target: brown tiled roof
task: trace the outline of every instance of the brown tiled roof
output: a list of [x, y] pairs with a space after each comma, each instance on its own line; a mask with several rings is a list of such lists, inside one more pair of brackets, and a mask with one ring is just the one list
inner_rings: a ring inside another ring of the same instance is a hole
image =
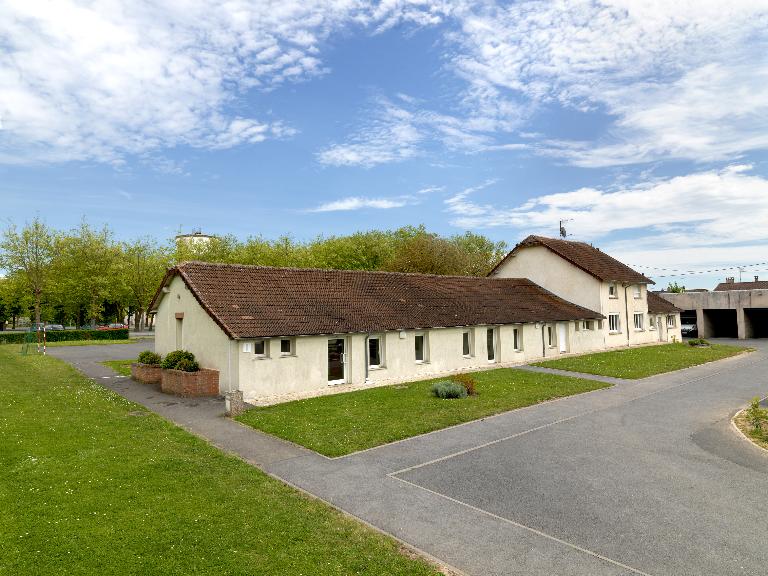
[[607, 254], [587, 243], [557, 239], [532, 235], [519, 242], [515, 247], [488, 275], [493, 275], [497, 269], [517, 252], [523, 248], [531, 246], [544, 246], [579, 268], [603, 281], [613, 281], [644, 284], [654, 284], [653, 281]]
[[748, 282], [728, 282], [720, 283], [715, 287], [714, 291], [744, 290], [763, 289], [768, 289], [768, 281], [750, 281]]
[[279, 268], [194, 262], [186, 262], [169, 270], [149, 309], [155, 311], [163, 295], [162, 288], [176, 275], [180, 275], [202, 306], [230, 337], [241, 338], [342, 333], [490, 324], [500, 324], [602, 318], [601, 314], [567, 302], [526, 279], [503, 279], [357, 271]]
[[671, 314], [682, 311], [662, 296], [648, 290], [647, 295], [648, 313]]

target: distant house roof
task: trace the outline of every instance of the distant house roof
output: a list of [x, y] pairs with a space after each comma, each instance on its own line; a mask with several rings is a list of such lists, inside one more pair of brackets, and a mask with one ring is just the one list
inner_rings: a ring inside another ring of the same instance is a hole
[[750, 281], [748, 282], [726, 282], [720, 283], [715, 287], [714, 291], [744, 290], [763, 289], [768, 289], [768, 281]]
[[565, 301], [527, 279], [504, 279], [358, 271], [280, 268], [195, 262], [186, 262], [169, 270], [149, 309], [155, 311], [164, 294], [162, 289], [177, 275], [183, 279], [199, 303], [230, 338], [239, 338], [344, 333], [489, 324], [505, 324], [603, 318], [602, 314]]
[[678, 312], [682, 311], [670, 302], [658, 294], [648, 290], [647, 295], [648, 312], [658, 314], [672, 314]]
[[644, 284], [654, 284], [654, 282], [640, 273], [591, 245], [583, 242], [571, 241], [531, 235], [520, 242], [488, 275], [493, 275], [501, 265], [523, 248], [533, 246], [544, 246], [564, 259], [593, 276], [603, 281], [613, 281]]

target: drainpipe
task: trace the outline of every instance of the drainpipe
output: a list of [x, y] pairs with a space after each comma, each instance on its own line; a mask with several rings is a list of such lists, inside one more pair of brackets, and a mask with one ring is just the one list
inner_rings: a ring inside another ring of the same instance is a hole
[[626, 329], [627, 337], [627, 346], [629, 347], [631, 346], [630, 341], [630, 332], [629, 325], [630, 327], [629, 319], [628, 298], [628, 294], [627, 292], [629, 284], [624, 284], [625, 302]]
[[546, 357], [546, 348], [545, 333], [546, 323], [542, 323], [541, 331], [542, 339], [542, 357]]
[[365, 377], [365, 383], [367, 383], [369, 379], [369, 363], [368, 354], [369, 346], [368, 341], [369, 343], [370, 334], [366, 334], [364, 341], [364, 355]]

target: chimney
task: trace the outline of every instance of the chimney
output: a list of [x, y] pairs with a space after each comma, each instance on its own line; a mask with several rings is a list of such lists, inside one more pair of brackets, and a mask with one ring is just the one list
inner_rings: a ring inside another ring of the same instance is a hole
[[754, 281], [757, 282], [759, 281], [758, 275], [755, 275], [754, 277]]
[[726, 277], [725, 282], [728, 283], [734, 283], [735, 277]]

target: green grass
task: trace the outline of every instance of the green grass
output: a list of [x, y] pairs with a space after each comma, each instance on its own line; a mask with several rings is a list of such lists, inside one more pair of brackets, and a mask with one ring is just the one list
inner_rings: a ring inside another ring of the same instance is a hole
[[137, 361], [135, 360], [110, 360], [101, 362], [101, 364], [110, 368], [119, 374], [125, 376], [131, 376], [131, 364]]
[[85, 575], [159, 574], [168, 575], [208, 574], [213, 575], [436, 575], [433, 567], [399, 553], [399, 544], [317, 501], [309, 498], [89, 380], [53, 357], [21, 356], [11, 347], [0, 348], [0, 574], [7, 576], [50, 574]]
[[335, 457], [409, 437], [555, 398], [606, 387], [607, 385], [597, 381], [535, 373], [513, 369], [498, 369], [475, 373], [478, 395], [463, 399], [443, 400], [434, 397], [429, 393], [433, 380], [383, 387], [295, 401], [277, 405], [252, 409], [241, 415], [238, 420], [253, 427], [299, 444], [328, 456]]
[[605, 376], [629, 379], [636, 379], [681, 369], [740, 354], [751, 349], [740, 347], [716, 344], [706, 347], [693, 347], [683, 343], [630, 348], [607, 352], [603, 352], [536, 363], [537, 366]]

